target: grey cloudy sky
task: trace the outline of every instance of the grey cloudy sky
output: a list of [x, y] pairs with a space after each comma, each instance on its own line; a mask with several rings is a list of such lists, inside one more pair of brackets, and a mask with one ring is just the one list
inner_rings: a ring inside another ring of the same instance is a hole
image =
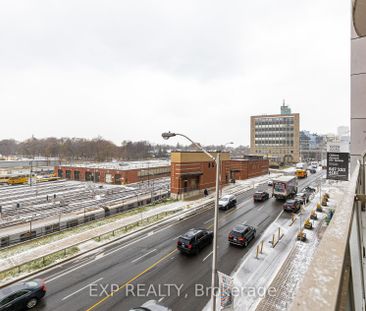
[[160, 133], [167, 130], [181, 132], [204, 144], [219, 144], [232, 140], [237, 144], [249, 144], [249, 117], [254, 114], [277, 113], [284, 97], [293, 111], [301, 113], [301, 128], [322, 133], [335, 132], [337, 126], [349, 124], [349, 39], [350, 29], [349, 2], [338, 0], [310, 0], [218, 1], [214, 0], [158, 1], [131, 0], [113, 1], [16, 1], [0, 1], [0, 72], [1, 138], [25, 139], [33, 134], [37, 137], [95, 137], [99, 135], [118, 143], [124, 140], [148, 140], [161, 143]]

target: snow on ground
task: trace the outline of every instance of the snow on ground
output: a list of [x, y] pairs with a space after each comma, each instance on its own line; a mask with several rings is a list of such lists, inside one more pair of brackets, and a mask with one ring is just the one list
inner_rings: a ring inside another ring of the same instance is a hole
[[318, 221], [315, 222], [315, 228], [312, 230], [306, 230], [307, 236], [307, 242], [297, 242], [278, 273], [277, 274], [270, 286], [276, 289], [275, 295], [271, 296], [267, 294], [259, 303], [256, 309], [258, 311], [267, 311], [271, 310], [282, 311], [288, 310], [296, 294], [296, 291], [310, 264], [316, 249], [318, 247], [322, 233], [326, 229], [324, 222], [325, 214], [318, 213]]
[[[277, 291], [275, 287], [271, 288], [271, 283], [280, 272], [290, 254], [291, 254], [291, 267], [292, 275], [283, 286], [288, 286], [280, 289], [280, 293], [289, 293], [282, 300], [277, 303], [279, 307], [272, 310], [286, 310], [288, 302], [292, 301], [295, 289], [310, 263], [312, 254], [313, 254], [319, 242], [317, 231], [320, 226], [321, 220], [324, 216], [318, 212], [318, 220], [314, 222], [315, 227], [314, 231], [306, 230], [308, 242], [304, 243], [297, 241], [296, 236], [305, 219], [309, 217], [310, 211], [316, 208], [316, 203], [319, 202], [319, 193], [312, 200], [304, 209], [301, 216], [299, 215], [292, 226], [290, 214], [281, 213], [277, 219], [268, 227], [261, 237], [261, 241], [264, 240], [263, 254], [259, 254], [259, 259], [256, 258], [256, 250], [257, 244], [252, 246], [251, 250], [247, 253], [238, 269], [231, 274], [234, 280], [234, 288], [239, 289], [239, 293], [234, 295], [234, 310], [247, 311], [255, 310], [258, 305], [265, 296], [271, 291]], [[270, 242], [274, 233], [278, 236], [278, 228], [281, 228], [283, 236], [274, 249]], [[204, 310], [210, 310], [209, 303], [205, 306]], [[262, 310], [269, 311], [268, 306]], [[219, 299], [217, 299], [217, 305], [219, 305]], [[303, 264], [297, 265], [298, 261]], [[271, 307], [275, 307], [272, 303]]]

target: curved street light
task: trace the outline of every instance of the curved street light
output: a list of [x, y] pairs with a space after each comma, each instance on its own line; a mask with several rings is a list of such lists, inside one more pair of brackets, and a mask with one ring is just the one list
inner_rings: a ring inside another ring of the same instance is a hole
[[181, 136], [185, 138], [202, 151], [213, 160], [215, 161], [216, 165], [216, 187], [215, 196], [214, 219], [214, 225], [213, 230], [214, 234], [213, 241], [213, 248], [212, 255], [213, 253], [212, 264], [211, 289], [211, 310], [214, 311], [216, 310], [216, 299], [215, 295], [216, 287], [217, 262], [217, 243], [218, 221], [218, 208], [220, 185], [220, 161], [220, 153], [218, 150], [216, 158], [202, 147], [200, 144], [195, 142], [184, 134], [174, 133], [168, 132], [162, 133], [162, 137], [166, 140], [172, 137]]

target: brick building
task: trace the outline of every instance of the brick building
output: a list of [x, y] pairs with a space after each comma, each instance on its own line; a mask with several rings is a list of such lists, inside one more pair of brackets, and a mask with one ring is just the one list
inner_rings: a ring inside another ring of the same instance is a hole
[[[215, 185], [216, 169], [216, 163], [210, 159], [207, 155], [199, 151], [175, 151], [171, 153], [171, 196], [174, 198], [185, 198], [203, 193], [204, 189], [214, 189]], [[225, 185], [234, 180], [242, 180], [266, 174], [268, 174], [268, 160], [258, 159], [231, 159], [229, 152], [221, 152], [221, 185]], [[212, 155], [216, 158], [216, 153], [213, 151]]]
[[100, 163], [96, 163], [64, 165], [55, 166], [54, 171], [55, 174], [60, 177], [72, 180], [83, 181], [93, 181], [102, 183], [117, 184], [127, 184], [170, 176], [170, 162], [161, 160], [153, 160], [149, 161], [118, 162]]

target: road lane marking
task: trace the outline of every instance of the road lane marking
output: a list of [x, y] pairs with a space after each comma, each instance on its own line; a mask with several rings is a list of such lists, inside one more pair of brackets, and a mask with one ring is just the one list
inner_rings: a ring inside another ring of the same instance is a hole
[[67, 299], [81, 291], [86, 288], [93, 284], [95, 284], [103, 279], [103, 277], [100, 278], [90, 283], [76, 291], [66, 296], [62, 299], [62, 301]]
[[[71, 267], [65, 271], [61, 272], [63, 273], [57, 272], [56, 274], [50, 275], [50, 279], [45, 278], [46, 282], [51, 282], [70, 273], [90, 264], [97, 260], [101, 259], [103, 257], [92, 260], [85, 259], [89, 261], [77, 266]], [[127, 244], [123, 244], [122, 246], [115, 248], [109, 251], [105, 251], [104, 253], [104, 257], [105, 257], [138, 242], [139, 242], [147, 237], [146, 236], [142, 236]], [[241, 205], [245, 206], [247, 202], [248, 202], [252, 199], [250, 197], [242, 202], [238, 203], [238, 205], [234, 210], [229, 212], [225, 215], [229, 215], [241, 209]], [[159, 233], [169, 228], [173, 227], [177, 223], [173, 223], [163, 228], [156, 230], [153, 234]], [[213, 225], [212, 223], [208, 228], [209, 229], [214, 226]], [[179, 236], [171, 240], [175, 240], [179, 238], [181, 236]], [[185, 219], [186, 220], [187, 220], [195, 216], [192, 216]], [[250, 210], [244, 213], [246, 213], [250, 211], [252, 209], [248, 209]], [[121, 241], [117, 241], [114, 243], [118, 243]], [[243, 196], [245, 193], [244, 191]], [[89, 256], [91, 255], [86, 255]]]
[[212, 255], [213, 251], [212, 251], [201, 261], [203, 262], [209, 257]]
[[178, 250], [175, 249], [170, 252], [157, 261], [149, 267], [147, 268], [143, 271], [135, 276], [125, 283], [119, 286], [119, 288], [113, 292], [112, 292], [97, 302], [86, 310], [86, 311], [90, 311], [92, 310], [106, 300], [111, 297], [115, 294], [140, 277], [152, 269], [160, 263], [169, 257]]
[[156, 251], [158, 249], [154, 249], [149, 252], [137, 258], [132, 261], [131, 262], [131, 263], [135, 263], [136, 262], [144, 257], [145, 257], [150, 254]]
[[[97, 260], [101, 259], [102, 258], [98, 258], [96, 259], [87, 261], [87, 262], [78, 266], [70, 267], [72, 269], [65, 269], [67, 270], [59, 274], [59, 272], [50, 276], [54, 276], [49, 279], [45, 278], [46, 282], [51, 282], [55, 280], [68, 274], [69, 273], [77, 270], [92, 263]], [[105, 251], [104, 255], [106, 255], [104, 257], [112, 254], [131, 245], [141, 241], [142, 240], [146, 238], [146, 236], [142, 236], [127, 244], [123, 244], [121, 247], [115, 248], [110, 251]], [[154, 234], [159, 233], [176, 225], [176, 222], [158, 230], [154, 231]], [[195, 216], [192, 216], [185, 219], [185, 220], [189, 219]], [[181, 236], [177, 236], [179, 237], [174, 238], [175, 241], [177, 239]], [[117, 243], [121, 241], [116, 241]]]
[[166, 297], [161, 297], [158, 301], [159, 303]]
[[204, 224], [207, 224], [213, 220], [215, 219], [213, 218], [210, 219], [204, 222]]

